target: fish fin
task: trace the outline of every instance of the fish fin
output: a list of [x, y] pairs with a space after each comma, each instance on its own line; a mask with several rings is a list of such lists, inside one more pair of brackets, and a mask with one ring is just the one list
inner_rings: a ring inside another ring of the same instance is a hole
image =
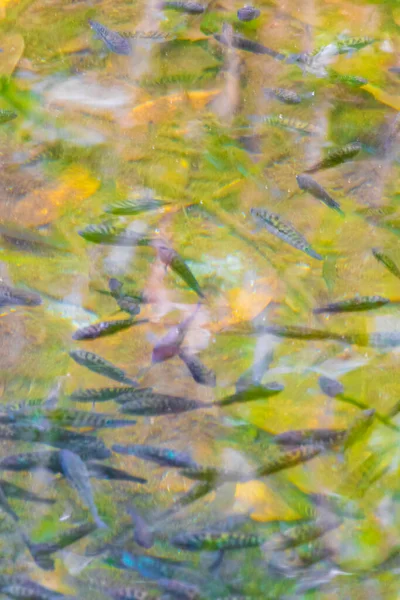
[[215, 572], [222, 564], [224, 557], [224, 552], [225, 551], [221, 550], [219, 551], [218, 552], [216, 558], [209, 567], [209, 571], [211, 572]]

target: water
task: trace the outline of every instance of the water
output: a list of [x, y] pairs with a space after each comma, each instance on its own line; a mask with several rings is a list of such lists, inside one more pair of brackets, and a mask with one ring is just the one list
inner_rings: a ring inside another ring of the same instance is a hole
[[[138, 420], [135, 426], [91, 432], [107, 446], [137, 444], [168, 448], [206, 466], [242, 475], [224, 483], [218, 478], [203, 497], [179, 509], [178, 499], [197, 483], [173, 468], [119, 453], [86, 464], [99, 517], [106, 525], [51, 556], [55, 563], [45, 570], [35, 563], [24, 542], [51, 543], [70, 528], [92, 521], [88, 502], [80, 499], [75, 485], [46, 469], [4, 473], [5, 480], [55, 502], [34, 503], [7, 496], [19, 522], [4, 513], [0, 543], [3, 575], [19, 575], [75, 598], [110, 598], [112, 586], [136, 586], [151, 597], [368, 598], [392, 599], [399, 597], [397, 550], [399, 519], [398, 386], [399, 280], [371, 251], [376, 248], [398, 266], [398, 145], [399, 75], [388, 69], [398, 66], [400, 12], [396, 2], [259, 2], [260, 18], [247, 22], [237, 20], [240, 3], [212, 2], [202, 15], [161, 8], [157, 2], [54, 2], [6, 0], [0, 12], [0, 108], [16, 112], [18, 117], [0, 125], [0, 276], [3, 283], [42, 296], [41, 306], [3, 306], [0, 321], [0, 390], [2, 405], [33, 404], [38, 411], [24, 418], [31, 436], [2, 441], [1, 459], [19, 453], [58, 449], [30, 441], [36, 428], [54, 427], [66, 414], [39, 412], [48, 406]], [[265, 398], [235, 397], [236, 403], [159, 416], [128, 416], [117, 401], [74, 403], [69, 396], [79, 389], [125, 386], [75, 363], [68, 353], [78, 349], [92, 352], [118, 367], [141, 387], [209, 405], [254, 385], [281, 384], [283, 391]], [[350, 443], [325, 450], [309, 461], [261, 478], [253, 473], [277, 455], [272, 436], [297, 429], [348, 429], [364, 407], [378, 411], [371, 425]], [[177, 535], [203, 529], [259, 536], [265, 545], [225, 551], [222, 563], [211, 571], [216, 552], [187, 551], [169, 543]], [[110, 277], [123, 281], [123, 294], [145, 296], [138, 319], [150, 320], [103, 338], [73, 342], [72, 335], [79, 328], [103, 321], [130, 317], [119, 296], [107, 294]], [[296, 176], [320, 161], [331, 149], [359, 141], [361, 152], [333, 168], [315, 171], [311, 176], [339, 204], [344, 216], [297, 186]], [[103, 223], [152, 240], [148, 245], [91, 244], [78, 233], [88, 226]], [[394, 301], [372, 311], [314, 314], [313, 309], [358, 296], [378, 296]], [[275, 233], [253, 219], [250, 209], [268, 210], [306, 239], [300, 246]], [[131, 506], [152, 527], [153, 547], [138, 546], [127, 509]], [[139, 199], [148, 204], [131, 216], [105, 213], [106, 206]], [[99, 479], [101, 464], [121, 469], [147, 483]], [[173, 357], [150, 367], [154, 345], [168, 333]], [[89, 18], [121, 34], [110, 50], [89, 26]], [[208, 386], [195, 382], [186, 364], [188, 354], [201, 360]], [[326, 396], [318, 385], [319, 376], [340, 380], [344, 392]], [[280, 536], [301, 522], [307, 532], [288, 549]], [[299, 339], [296, 326], [330, 333], [327, 339]], [[145, 563], [142, 555], [189, 562], [185, 565]], [[198, 587], [180, 594], [162, 579], [176, 580]], [[341, 512], [309, 494], [323, 494], [342, 501]], [[296, 91], [296, 103], [285, 103], [285, 93], [264, 92], [264, 87]], [[273, 50], [245, 51], [241, 35]], [[0, 576], [0, 588], [7, 597], [26, 598], [26, 592], [7, 589]], [[348, 38], [372, 38], [353, 42], [355, 48], [339, 54]], [[292, 337], [272, 335], [273, 327], [290, 328]], [[85, 434], [92, 425], [77, 429], [76, 419], [70, 429]], [[306, 537], [313, 526], [321, 528], [313, 540]], [[302, 63], [290, 56], [311, 53]]]

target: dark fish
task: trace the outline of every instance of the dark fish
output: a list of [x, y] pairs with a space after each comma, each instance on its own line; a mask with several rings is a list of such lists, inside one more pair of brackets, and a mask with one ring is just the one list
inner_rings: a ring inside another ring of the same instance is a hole
[[271, 233], [295, 248], [304, 252], [315, 259], [322, 260], [322, 257], [312, 248], [304, 237], [289, 223], [282, 220], [280, 216], [265, 209], [253, 208], [250, 211], [251, 215]]
[[143, 237], [143, 235], [133, 231], [128, 231], [123, 229], [119, 229], [107, 223], [103, 223], [98, 225], [88, 225], [85, 229], [78, 231], [79, 235], [87, 241], [98, 244], [121, 246], [125, 246], [129, 247], [134, 246], [145, 246], [149, 245], [150, 241], [148, 238]]
[[90, 26], [102, 40], [108, 48], [108, 49], [117, 54], [123, 55], [127, 55], [131, 54], [132, 49], [128, 41], [118, 33], [109, 29], [103, 25], [96, 21], [89, 19], [89, 24]]
[[108, 336], [136, 325], [148, 322], [147, 318], [143, 320], [126, 319], [124, 320], [118, 320], [101, 322], [85, 327], [79, 329], [73, 334], [72, 339], [77, 340], [89, 340], [98, 338]]
[[143, 294], [133, 295], [128, 295], [123, 292], [122, 288], [123, 286], [121, 282], [114, 278], [109, 279], [109, 285], [110, 293], [113, 297], [121, 310], [128, 313], [132, 316], [139, 314], [141, 309], [140, 304], [146, 302], [146, 299]]
[[174, 10], [190, 14], [200, 14], [205, 11], [205, 7], [201, 4], [194, 1], [186, 0], [188, 1], [182, 1], [176, 0], [178, 1], [164, 1], [161, 8]]
[[264, 88], [264, 94], [268, 97], [274, 96], [277, 99], [286, 104], [299, 104], [302, 100], [301, 96], [292, 90], [281, 88]]
[[105, 559], [105, 563], [117, 568], [137, 571], [142, 577], [150, 579], [168, 578], [173, 578], [176, 574], [178, 568], [186, 564], [184, 561], [176, 561], [164, 558], [154, 556], [134, 554], [125, 550], [114, 547], [110, 552], [109, 557]]
[[80, 457], [75, 453], [65, 449], [60, 451], [60, 457], [61, 471], [71, 485], [78, 493], [82, 501], [89, 509], [97, 526], [100, 528], [105, 528], [107, 527], [104, 522], [100, 519], [93, 497], [90, 481], [90, 476], [87, 467]]
[[149, 211], [156, 210], [170, 204], [159, 199], [154, 198], [148, 199], [144, 198], [139, 200], [128, 200], [120, 201], [110, 205], [105, 208], [105, 212], [116, 215], [134, 215]]
[[9, 306], [38, 306], [42, 304], [42, 298], [38, 294], [24, 290], [16, 288], [11, 287], [0, 283], [0, 307]]
[[400, 280], [400, 270], [393, 260], [386, 254], [377, 248], [372, 248], [372, 252], [375, 258], [380, 262], [396, 277]]
[[353, 142], [342, 147], [334, 149], [327, 153], [326, 157], [309, 168], [304, 171], [304, 173], [313, 173], [319, 170], [328, 169], [343, 163], [351, 159], [358, 154], [362, 147], [362, 144], [358, 142]]
[[82, 350], [74, 350], [68, 354], [80, 365], [85, 367], [94, 372], [114, 380], [120, 383], [136, 385], [136, 382], [125, 375], [124, 371], [120, 369], [96, 354]]
[[113, 400], [126, 393], [132, 389], [131, 387], [114, 387], [112, 388], [96, 388], [81, 390], [82, 389], [77, 390], [70, 395], [69, 399], [76, 402], [92, 402], [90, 403], [103, 402]]
[[282, 115], [270, 115], [261, 119], [265, 124], [282, 128], [297, 131], [309, 135], [315, 135], [320, 133], [320, 130], [312, 124], [299, 120], [295, 118], [286, 117]]
[[18, 600], [55, 600], [59, 599], [72, 600], [70, 596], [66, 596], [60, 593], [45, 587], [29, 579], [13, 575], [2, 574], [0, 577], [0, 593], [5, 595], [6, 597]]
[[17, 118], [18, 114], [15, 112], [11, 110], [4, 109], [0, 109], [0, 124], [3, 124]]
[[233, 394], [213, 403], [214, 406], [227, 406], [238, 403], [242, 403], [255, 400], [261, 400], [275, 395], [284, 390], [284, 386], [276, 382], [272, 382], [265, 385], [256, 385], [249, 387], [242, 391]]
[[179, 352], [178, 355], [185, 364], [193, 378], [195, 382], [201, 385], [212, 387], [216, 387], [216, 376], [215, 372], [204, 365], [196, 355], [189, 353], [186, 349], [182, 348]]
[[316, 314], [327, 313], [332, 313], [351, 312], [373, 310], [390, 303], [390, 300], [379, 296], [360, 296], [330, 304], [317, 308], [312, 311]]
[[194, 291], [201, 297], [204, 298], [204, 294], [201, 290], [200, 286], [193, 274], [186, 263], [178, 253], [162, 240], [156, 239], [151, 242], [153, 246], [157, 251], [157, 253], [160, 260], [165, 266], [170, 268]]
[[184, 582], [180, 580], [174, 579], [169, 579], [161, 578], [157, 580], [157, 585], [168, 593], [173, 595], [171, 596], [178, 599], [189, 600], [195, 600], [199, 599], [203, 596], [200, 591], [200, 588], [195, 585]]
[[319, 384], [322, 391], [329, 397], [334, 398], [344, 392], [344, 387], [341, 383], [336, 380], [327, 377], [321, 376], [319, 379]]
[[249, 5], [245, 5], [245, 6], [239, 9], [238, 8], [237, 15], [239, 20], [244, 21], [246, 22], [251, 21], [259, 17], [261, 13], [259, 9], [257, 9], [254, 7]]
[[330, 68], [328, 71], [329, 81], [336, 83], [343, 83], [349, 85], [353, 87], [361, 87], [368, 84], [368, 80], [362, 77], [349, 74], [342, 74], [337, 72]]
[[31, 471], [40, 468], [45, 468], [55, 473], [59, 473], [61, 469], [59, 459], [59, 451], [41, 451], [39, 452], [31, 452], [8, 456], [0, 459], [0, 470], [17, 472], [22, 471]]
[[15, 512], [11, 507], [7, 499], [7, 497], [4, 490], [2, 486], [0, 484], [0, 510], [4, 512], [10, 516], [13, 520], [14, 522], [18, 522], [19, 518]]
[[48, 498], [40, 496], [32, 492], [3, 479], [0, 479], [0, 485], [3, 490], [4, 494], [8, 497], [17, 499], [25, 501], [41, 503], [46, 504], [53, 504], [57, 501], [52, 498]]
[[157, 463], [162, 466], [182, 468], [190, 468], [198, 466], [188, 454], [166, 448], [135, 444], [133, 445], [123, 446], [118, 444], [111, 447], [113, 451], [122, 454], [135, 456], [142, 459]]
[[327, 518], [314, 521], [314, 522], [297, 525], [286, 530], [274, 536], [263, 546], [263, 550], [269, 551], [272, 550], [282, 550], [294, 547], [308, 543], [322, 536], [329, 531], [340, 526], [341, 521], [332, 517], [329, 519]]
[[297, 182], [300, 189], [309, 193], [315, 198], [320, 200], [329, 207], [336, 211], [342, 215], [344, 214], [339, 205], [326, 191], [321, 185], [310, 176], [306, 174], [296, 175]]
[[320, 444], [326, 447], [334, 446], [342, 442], [346, 438], [347, 432], [346, 430], [334, 429], [306, 429], [302, 430], [297, 430], [289, 431], [279, 434], [274, 437], [274, 442], [280, 445], [311, 445]]
[[286, 326], [273, 325], [269, 326], [263, 327], [258, 330], [263, 333], [268, 333], [280, 337], [305, 340], [333, 340], [344, 341], [347, 339], [344, 336], [327, 331], [314, 329], [312, 328], [297, 326]]
[[259, 43], [234, 33], [231, 26], [224, 23], [221, 34], [214, 34], [214, 38], [223, 45], [231, 46], [231, 47], [257, 54], [267, 55], [277, 60], [284, 60], [286, 57], [282, 54]]
[[86, 462], [90, 477], [97, 479], [111, 480], [120, 481], [127, 481], [139, 483], [143, 484], [148, 481], [144, 478], [132, 475], [123, 470], [115, 468], [111, 466], [102, 463], [98, 463], [91, 461]]
[[190, 315], [180, 323], [169, 330], [166, 335], [155, 344], [152, 354], [152, 363], [159, 363], [169, 359], [177, 355], [184, 340], [189, 328], [195, 317], [201, 305], [199, 303], [196, 308], [191, 315]]
[[52, 255], [55, 251], [60, 252], [67, 252], [65, 245], [51, 237], [42, 235], [33, 230], [19, 226], [14, 223], [2, 222], [0, 225], [0, 235], [5, 243], [11, 245], [14, 250], [19, 250], [25, 252], [29, 252], [41, 255]]
[[321, 444], [311, 445], [299, 446], [293, 449], [285, 450], [280, 450], [276, 452], [271, 451], [271, 455], [263, 464], [263, 465], [256, 470], [256, 477], [263, 477], [287, 468], [289, 468], [310, 460], [322, 452], [323, 449]]
[[220, 533], [202, 531], [197, 533], [182, 533], [175, 536], [170, 540], [171, 544], [183, 550], [196, 551], [201, 551], [236, 550], [244, 548], [259, 547], [265, 542], [265, 538], [252, 534], [244, 534], [232, 532], [218, 532]]
[[13, 412], [19, 423], [25, 421], [32, 421], [54, 422], [59, 426], [68, 427], [85, 428], [89, 427], [96, 428], [115, 428], [134, 425], [137, 421], [122, 419], [116, 419], [111, 415], [86, 411], [81, 411], [62, 408], [48, 409], [37, 407], [39, 408], [28, 410], [21, 410]]
[[134, 541], [140, 546], [147, 549], [151, 548], [154, 544], [154, 537], [152, 532], [148, 524], [140, 514], [136, 510], [131, 507], [128, 507], [127, 511], [132, 520], [134, 527]]
[[138, 390], [134, 392], [130, 392], [125, 395], [120, 397], [118, 401], [123, 402], [120, 412], [127, 414], [146, 416], [154, 416], [170, 414], [175, 414], [194, 410], [202, 408], [206, 406], [210, 406], [188, 398], [162, 394], [154, 392], [151, 390]]

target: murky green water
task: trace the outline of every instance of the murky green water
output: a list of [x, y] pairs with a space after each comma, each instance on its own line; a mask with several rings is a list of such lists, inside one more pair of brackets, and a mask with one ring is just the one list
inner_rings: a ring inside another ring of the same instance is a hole
[[[3, 0], [0, 4], [0, 107], [17, 115], [0, 126], [0, 277], [3, 285], [16, 288], [9, 298], [0, 287], [0, 394], [4, 409], [0, 415], [1, 468], [2, 514], [0, 593], [8, 598], [56, 598], [55, 592], [32, 588], [32, 581], [75, 598], [269, 598], [398, 598], [399, 465], [398, 368], [400, 287], [399, 216], [399, 93], [400, 9], [396, 2], [306, 0], [257, 3], [262, 15], [248, 23], [237, 19], [240, 3], [213, 1], [201, 15], [160, 7], [159, 2], [58, 2]], [[134, 403], [74, 401], [78, 390], [130, 386], [133, 381], [147, 392], [127, 390]], [[172, 450], [162, 465], [111, 449], [136, 444]], [[94, 323], [133, 318], [121, 331], [89, 340], [76, 331]], [[25, 469], [7, 466], [4, 459], [23, 453], [53, 451]], [[84, 365], [94, 357], [70, 352], [92, 352], [124, 372], [95, 373]], [[364, 310], [337, 312], [329, 304], [368, 296]], [[133, 426], [96, 428], [102, 412], [115, 419], [136, 419]], [[356, 152], [342, 151], [335, 166], [317, 164], [333, 150], [357, 143]], [[295, 430], [314, 430], [284, 447], [275, 436]], [[94, 522], [107, 525], [86, 530], [67, 543], [62, 536], [72, 528]], [[316, 164], [312, 194], [295, 178]], [[106, 479], [105, 466], [122, 470], [139, 481]], [[19, 293], [39, 295], [42, 303], [23, 307], [15, 296]], [[133, 524], [128, 510], [133, 507], [146, 522]], [[191, 536], [185, 545], [181, 535], [205, 530], [205, 539]], [[339, 388], [325, 387], [321, 376], [341, 382]], [[187, 491], [196, 489], [201, 497], [185, 503]], [[108, 28], [96, 38], [93, 20]], [[109, 293], [114, 278], [124, 286]], [[65, 449], [75, 453], [70, 465]]]

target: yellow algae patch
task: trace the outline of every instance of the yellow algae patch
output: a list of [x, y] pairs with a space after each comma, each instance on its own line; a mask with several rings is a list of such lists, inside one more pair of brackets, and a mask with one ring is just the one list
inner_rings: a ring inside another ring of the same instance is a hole
[[22, 225], [33, 226], [45, 225], [53, 220], [61, 213], [63, 208], [79, 207], [81, 203], [96, 192], [100, 184], [98, 180], [91, 176], [90, 172], [86, 168], [76, 165], [63, 172], [57, 184], [48, 189], [35, 190], [17, 205], [12, 213], [12, 218]]
[[252, 481], [250, 482], [237, 484], [235, 496], [235, 509], [245, 512], [251, 512], [251, 518], [257, 521], [266, 521], [278, 519], [286, 520], [295, 519], [300, 516], [288, 506], [277, 493], [273, 492], [266, 484], [260, 481]]
[[[0, 76], [10, 76], [13, 72], [18, 64], [24, 52], [24, 40], [21, 34], [10, 34], [1, 38], [0, 43], [2, 50], [0, 54]], [[1, 0], [0, 1], [0, 7], [1, 5]]]
[[375, 99], [384, 104], [396, 110], [400, 111], [400, 96], [394, 96], [377, 87], [368, 83], [360, 88], [373, 95]]
[[143, 124], [150, 122], [158, 122], [168, 118], [181, 106], [185, 103], [191, 104], [194, 110], [199, 110], [203, 108], [216, 96], [220, 93], [220, 90], [201, 91], [192, 91], [165, 96], [159, 98], [155, 100], [149, 100], [133, 108], [129, 115], [133, 125]]

